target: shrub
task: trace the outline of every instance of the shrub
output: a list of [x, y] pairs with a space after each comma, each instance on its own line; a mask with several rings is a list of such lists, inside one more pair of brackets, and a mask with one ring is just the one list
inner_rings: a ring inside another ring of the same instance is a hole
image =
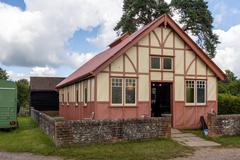
[[240, 114], [240, 96], [235, 96], [228, 94], [219, 94], [218, 97], [218, 114]]

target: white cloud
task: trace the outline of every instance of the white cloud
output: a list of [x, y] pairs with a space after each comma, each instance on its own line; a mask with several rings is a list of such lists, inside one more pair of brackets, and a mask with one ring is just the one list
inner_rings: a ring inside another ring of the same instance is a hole
[[47, 66], [43, 67], [40, 67], [36, 66], [38, 67], [33, 67], [29, 73], [14, 73], [16, 72], [9, 70], [11, 71], [7, 71], [8, 74], [10, 79], [13, 80], [26, 79], [30, 80], [28, 79], [32, 76], [36, 76], [39, 77], [37, 76], [49, 77], [56, 76], [56, 70], [53, 68]]
[[[35, 66], [43, 66], [48, 65], [52, 67], [56, 67], [63, 64], [68, 64], [71, 62], [66, 62], [65, 58], [68, 52], [69, 52], [65, 45], [69, 39], [73, 36], [74, 32], [80, 29], [84, 30], [88, 30], [98, 26], [100, 26], [100, 31], [96, 37], [92, 37], [88, 39], [90, 42], [102, 47], [109, 43], [116, 36], [112, 30], [118, 19], [120, 19], [122, 12], [122, 0], [103, 0], [99, 1], [87, 0], [29, 0], [25, 0], [26, 10], [23, 11], [15, 7], [10, 6], [0, 2], [0, 62], [7, 66], [11, 65], [32, 67]], [[79, 57], [83, 57], [80, 53]], [[77, 56], [75, 52], [74, 56]]]
[[240, 77], [240, 67], [239, 63], [240, 57], [240, 44], [239, 46], [240, 38], [240, 25], [236, 25], [236, 26], [231, 27], [228, 31], [218, 30], [213, 31], [218, 35], [219, 35], [219, 39], [221, 43], [221, 44], [218, 45], [217, 50], [217, 54], [214, 60], [223, 70], [228, 69], [232, 70], [235, 73]]
[[79, 53], [81, 54], [74, 52], [70, 52], [72, 53], [67, 53], [68, 60], [66, 60], [70, 63], [71, 67], [76, 69], [78, 68], [93, 57], [96, 53]]

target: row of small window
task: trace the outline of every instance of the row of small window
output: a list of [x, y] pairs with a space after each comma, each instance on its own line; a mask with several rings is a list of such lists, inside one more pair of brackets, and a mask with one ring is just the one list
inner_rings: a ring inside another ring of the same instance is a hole
[[206, 81], [204, 80], [186, 80], [186, 103], [189, 104], [205, 104], [206, 102]]
[[125, 104], [130, 105], [135, 105], [136, 103], [136, 79], [134, 78], [112, 78], [111, 93], [112, 97], [111, 101], [112, 105], [121, 105]]
[[[83, 100], [84, 104], [88, 104], [87, 103], [88, 96], [87, 83], [84, 83], [83, 86], [83, 93], [84, 91]], [[79, 100], [79, 94], [78, 85], [76, 85], [75, 88], [75, 102], [77, 103], [81, 102]], [[67, 103], [69, 103], [69, 92], [67, 92]], [[64, 103], [64, 94], [62, 94], [62, 103]]]
[[[173, 68], [173, 62], [172, 64], [173, 58], [171, 57], [165, 57], [155, 56], [151, 56], [151, 69], [158, 70], [160, 70], [162, 68], [165, 70], [172, 70]], [[160, 64], [163, 63], [163, 65]]]

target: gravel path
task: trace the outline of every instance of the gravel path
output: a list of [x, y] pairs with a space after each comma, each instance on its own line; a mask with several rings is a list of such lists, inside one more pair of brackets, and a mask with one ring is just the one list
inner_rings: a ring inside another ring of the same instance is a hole
[[229, 149], [223, 148], [196, 148], [196, 150], [193, 155], [186, 157], [176, 158], [172, 160], [240, 160], [240, 148], [227, 148]]
[[62, 158], [50, 156], [44, 156], [36, 155], [29, 153], [16, 153], [4, 152], [0, 152], [0, 160], [62, 160]]
[[[187, 157], [181, 157], [173, 159], [171, 160], [240, 160], [240, 148], [227, 148], [229, 149], [223, 148], [196, 148], [196, 150], [193, 155], [191, 155]], [[63, 159], [59, 157], [45, 156], [36, 155], [29, 153], [16, 153], [4, 152], [0, 152], [0, 160], [63, 160]]]

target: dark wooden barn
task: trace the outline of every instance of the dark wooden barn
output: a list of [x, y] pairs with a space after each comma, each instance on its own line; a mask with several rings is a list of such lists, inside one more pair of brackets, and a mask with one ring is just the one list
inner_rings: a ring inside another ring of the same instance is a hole
[[30, 106], [35, 109], [41, 111], [58, 111], [59, 109], [59, 96], [57, 88], [56, 90], [56, 85], [61, 82], [64, 78], [58, 77], [30, 77]]

